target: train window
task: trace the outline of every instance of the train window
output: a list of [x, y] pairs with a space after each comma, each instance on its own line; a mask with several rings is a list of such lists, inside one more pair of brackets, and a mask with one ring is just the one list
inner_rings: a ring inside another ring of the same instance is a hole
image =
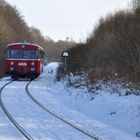
[[22, 50], [11, 50], [10, 58], [12, 58], [21, 59], [22, 57]]
[[10, 50], [6, 50], [6, 58], [10, 58]]
[[36, 54], [36, 58], [39, 59], [40, 57], [40, 53], [37, 49]]
[[42, 60], [42, 51], [40, 51], [40, 57]]
[[44, 57], [44, 52], [42, 50], [40, 53], [40, 58], [43, 59]]
[[42, 51], [40, 51], [40, 57], [42, 60], [44, 56], [44, 52]]
[[35, 59], [36, 57], [36, 51], [34, 50], [23, 50], [23, 59]]
[[36, 58], [39, 59], [43, 59], [44, 57], [44, 52], [40, 50], [37, 50], [36, 53]]

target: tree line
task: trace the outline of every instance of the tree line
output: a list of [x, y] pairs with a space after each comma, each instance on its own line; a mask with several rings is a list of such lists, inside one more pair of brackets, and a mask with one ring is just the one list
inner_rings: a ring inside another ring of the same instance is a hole
[[88, 73], [90, 81], [94, 81], [96, 79], [106, 79], [123, 78], [124, 80], [136, 82], [140, 82], [140, 0], [133, 0], [130, 4], [129, 8], [125, 10], [120, 10], [116, 12], [106, 15], [106, 17], [101, 18], [95, 28], [87, 39], [86, 43], [80, 43], [76, 45], [76, 47], [69, 49], [70, 53], [70, 56], [68, 60], [68, 71], [76, 72], [85, 71]]
[[44, 48], [45, 52], [45, 57], [49, 59], [49, 61], [53, 61], [52, 60], [56, 61], [59, 59], [60, 61], [61, 57], [62, 51], [74, 46], [75, 42], [73, 41], [66, 41], [68, 40], [63, 41], [61, 40], [57, 42], [53, 41], [52, 39], [48, 37], [44, 37], [41, 32], [40, 29], [35, 28], [37, 27], [29, 27], [21, 14], [16, 7], [11, 5], [4, 0], [0, 0], [0, 66], [1, 64], [0, 71], [0, 75], [1, 77], [4, 73], [5, 69], [4, 65], [5, 61], [4, 49], [7, 44], [12, 43], [18, 42], [22, 42], [26, 40], [28, 42], [36, 43], [40, 45]]

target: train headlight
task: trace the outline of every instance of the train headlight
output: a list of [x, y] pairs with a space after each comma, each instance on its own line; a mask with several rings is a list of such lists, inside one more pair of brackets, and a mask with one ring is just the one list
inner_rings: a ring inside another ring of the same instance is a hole
[[10, 65], [14, 65], [14, 62], [10, 62]]
[[33, 66], [36, 64], [33, 62], [30, 64]]
[[35, 68], [33, 67], [32, 66], [31, 71], [35, 71]]
[[14, 71], [14, 67], [10, 67], [10, 70], [13, 71]]

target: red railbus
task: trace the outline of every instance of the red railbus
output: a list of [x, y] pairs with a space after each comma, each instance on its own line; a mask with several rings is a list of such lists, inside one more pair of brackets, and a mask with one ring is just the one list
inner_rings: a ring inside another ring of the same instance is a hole
[[43, 48], [36, 44], [28, 43], [14, 43], [12, 44], [8, 44], [5, 49], [6, 56], [5, 67], [5, 73], [11, 76], [15, 79], [20, 78], [25, 78], [25, 77], [33, 79], [37, 77], [43, 72], [44, 58], [44, 52]]

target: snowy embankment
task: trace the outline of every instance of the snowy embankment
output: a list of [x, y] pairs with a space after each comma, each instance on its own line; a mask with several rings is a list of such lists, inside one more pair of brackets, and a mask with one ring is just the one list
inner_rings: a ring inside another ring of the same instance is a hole
[[[57, 71], [58, 63], [50, 63], [45, 69], [43, 74], [39, 78], [32, 82], [29, 88], [32, 95], [40, 102], [45, 106], [49, 108], [66, 119], [95, 134], [104, 140], [139, 140], [140, 138], [136, 137], [136, 132], [140, 131], [140, 96], [132, 95], [130, 90], [122, 84], [109, 82], [108, 84], [100, 84], [101, 80], [96, 87], [89, 91], [85, 86], [69, 86], [67, 79], [59, 82], [55, 82], [55, 78]], [[51, 115], [45, 112], [32, 102], [25, 92], [24, 88], [27, 82], [18, 82], [18, 81], [12, 85], [9, 85], [3, 94], [3, 98], [7, 107], [12, 114], [18, 121], [35, 139], [48, 140], [86, 140], [91, 139], [82, 134], [76, 130], [66, 125], [62, 122], [55, 118]], [[0, 140], [22, 139], [20, 133], [8, 122], [0, 108]], [[0, 82], [0, 86], [7, 82], [4, 78]], [[75, 77], [71, 77], [71, 82], [75, 81]], [[127, 96], [123, 96], [127, 94]]]

